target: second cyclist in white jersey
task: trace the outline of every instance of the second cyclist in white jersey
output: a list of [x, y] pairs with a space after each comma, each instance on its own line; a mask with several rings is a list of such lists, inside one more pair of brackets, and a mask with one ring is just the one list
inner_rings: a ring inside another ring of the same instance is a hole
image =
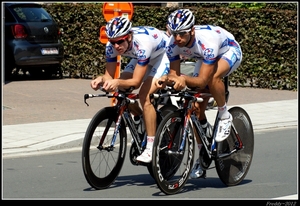
[[[208, 25], [195, 25], [195, 18], [192, 12], [188, 9], [179, 9], [169, 15], [167, 25], [172, 36], [166, 48], [167, 55], [170, 61], [170, 72], [168, 76], [162, 78], [163, 81], [167, 80], [171, 82], [175, 82], [174, 88], [180, 90], [187, 86], [200, 88], [203, 92], [208, 90], [213, 96], [217, 104], [219, 113], [218, 117], [219, 119], [216, 138], [216, 142], [221, 142], [229, 136], [231, 127], [232, 117], [227, 109], [225, 97], [225, 88], [222, 79], [230, 74], [238, 68], [242, 60], [242, 53], [241, 48], [231, 33], [224, 29], [218, 26]], [[185, 56], [190, 59], [195, 59], [196, 63], [192, 77], [188, 76], [180, 76], [180, 55]], [[199, 119], [202, 126], [206, 132], [207, 136], [212, 135], [212, 130], [206, 118], [205, 111], [207, 105], [208, 99], [198, 105], [194, 105], [200, 110]], [[191, 178], [205, 177], [206, 172], [201, 169], [198, 159], [191, 173]], [[197, 138], [199, 151], [201, 150], [202, 144], [199, 138]]]

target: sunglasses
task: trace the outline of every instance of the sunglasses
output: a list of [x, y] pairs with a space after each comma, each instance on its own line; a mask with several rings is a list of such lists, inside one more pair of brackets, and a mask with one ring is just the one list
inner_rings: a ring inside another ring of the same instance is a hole
[[128, 35], [125, 36], [117, 41], [110, 41], [109, 39], [109, 42], [113, 45], [118, 44], [119, 45], [123, 43], [128, 37]]
[[181, 37], [185, 35], [187, 33], [191, 31], [191, 29], [187, 29], [189, 30], [183, 30], [176, 32], [172, 31], [171, 34], [175, 37], [178, 35]]

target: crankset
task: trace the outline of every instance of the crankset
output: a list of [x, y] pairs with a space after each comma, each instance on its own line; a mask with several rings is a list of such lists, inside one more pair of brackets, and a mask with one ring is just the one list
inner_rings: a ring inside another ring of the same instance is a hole
[[149, 164], [150, 163], [145, 163], [137, 161], [136, 159], [140, 154], [137, 147], [135, 142], [133, 143], [131, 144], [133, 145], [131, 145], [129, 154], [130, 160], [131, 163], [136, 166], [140, 165], [143, 166], [148, 166]]
[[130, 154], [129, 152], [130, 161], [132, 164], [136, 166], [140, 164], [136, 161], [136, 159], [139, 155], [138, 149], [135, 142], [133, 143], [132, 144], [130, 148]]
[[207, 153], [206, 149], [205, 149], [203, 145], [200, 151], [200, 154], [199, 158], [201, 167], [202, 169], [207, 170], [212, 162], [212, 160]]

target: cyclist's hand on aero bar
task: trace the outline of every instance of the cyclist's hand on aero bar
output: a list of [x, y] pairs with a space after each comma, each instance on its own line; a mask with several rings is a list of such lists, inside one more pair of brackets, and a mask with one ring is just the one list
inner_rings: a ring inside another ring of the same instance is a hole
[[103, 84], [103, 86], [102, 86], [104, 90], [111, 92], [116, 91], [118, 88], [119, 84], [119, 80], [117, 79], [109, 79], [111, 80], [106, 80]]
[[186, 85], [184, 77], [181, 76], [169, 75], [168, 80], [172, 82], [174, 82], [173, 88], [178, 91], [184, 90], [186, 89]]
[[101, 76], [97, 77], [96, 79], [92, 80], [90, 84], [91, 88], [95, 90], [95, 91], [98, 90], [103, 83], [103, 77]]
[[166, 87], [167, 83], [167, 79], [168, 79], [166, 75], [164, 76], [163, 76], [156, 80], [155, 85], [158, 89], [162, 89]]

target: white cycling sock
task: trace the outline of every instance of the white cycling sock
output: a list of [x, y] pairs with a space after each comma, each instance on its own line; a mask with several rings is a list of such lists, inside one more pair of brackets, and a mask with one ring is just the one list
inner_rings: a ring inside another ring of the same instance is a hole
[[226, 102], [225, 105], [222, 107], [218, 107], [219, 115], [217, 116], [221, 119], [228, 119], [230, 117], [230, 113], [228, 112]]
[[147, 136], [147, 142], [146, 149], [148, 149], [152, 151], [154, 139], [154, 136]]

